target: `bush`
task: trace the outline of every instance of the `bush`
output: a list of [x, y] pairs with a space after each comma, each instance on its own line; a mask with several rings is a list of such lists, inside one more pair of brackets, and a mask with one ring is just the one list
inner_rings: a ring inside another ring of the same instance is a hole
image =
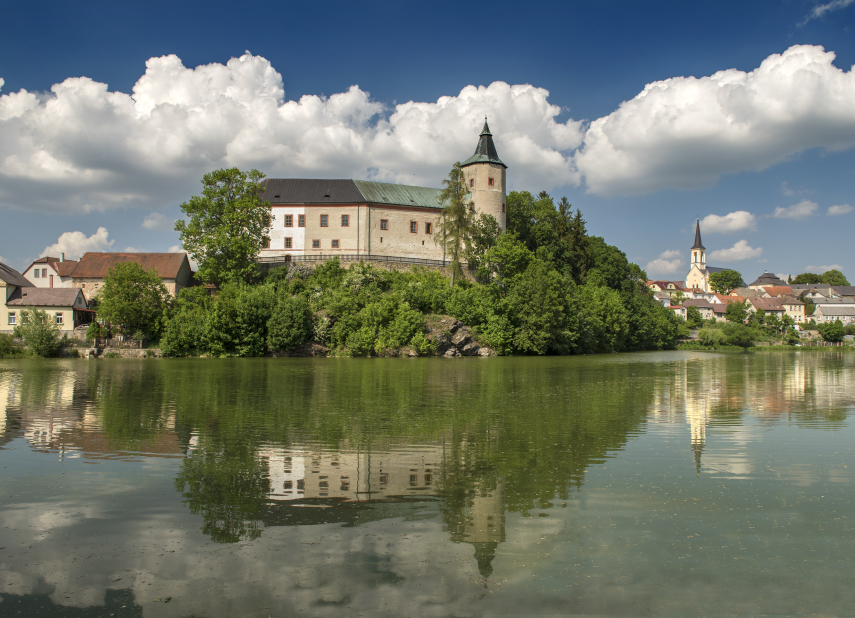
[[23, 355], [23, 351], [14, 343], [13, 337], [7, 334], [0, 334], [0, 359], [5, 358], [10, 358]]
[[59, 328], [54, 319], [46, 312], [39, 310], [22, 310], [21, 315], [22, 323], [15, 328], [14, 333], [16, 337], [21, 337], [32, 354], [42, 357], [50, 357], [56, 355], [62, 345]]
[[80, 354], [78, 350], [75, 348], [73, 348], [68, 351], [68, 357], [71, 358], [80, 358]]
[[312, 314], [305, 296], [292, 297], [285, 293], [280, 293], [275, 307], [267, 325], [267, 343], [270, 349], [280, 351], [291, 350], [305, 343], [313, 333]]
[[740, 347], [749, 347], [753, 344], [754, 338], [754, 331], [750, 327], [736, 323], [730, 323], [725, 326], [724, 332], [727, 344]]
[[817, 327], [817, 329], [824, 340], [828, 342], [838, 342], [842, 341], [846, 333], [844, 326], [840, 320], [837, 320], [833, 322], [820, 323]]
[[703, 345], [714, 347], [725, 344], [727, 340], [727, 336], [723, 330], [704, 328], [699, 331], [699, 339]]
[[101, 326], [97, 322], [93, 322], [87, 327], [86, 334], [86, 339], [95, 339], [103, 336], [103, 330]]

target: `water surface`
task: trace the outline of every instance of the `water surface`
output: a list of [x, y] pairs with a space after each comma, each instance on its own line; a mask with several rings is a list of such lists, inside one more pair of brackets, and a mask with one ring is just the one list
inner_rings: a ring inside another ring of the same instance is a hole
[[725, 355], [670, 352], [563, 358], [428, 359], [22, 360], [0, 362], [0, 616], [233, 616], [853, 615], [853, 475], [855, 460], [852, 422], [855, 354], [824, 352]]

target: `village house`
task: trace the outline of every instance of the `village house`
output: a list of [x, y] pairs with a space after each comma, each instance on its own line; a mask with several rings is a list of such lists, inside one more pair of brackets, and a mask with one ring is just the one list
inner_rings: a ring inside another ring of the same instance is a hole
[[763, 290], [763, 288], [771, 286], [781, 286], [786, 287], [787, 283], [775, 275], [764, 270], [764, 273], [748, 286], [750, 289], [759, 290]]
[[839, 320], [845, 325], [851, 324], [855, 323], [855, 306], [829, 305], [823, 305], [816, 308], [812, 317], [817, 324], [833, 322]]
[[86, 252], [72, 271], [72, 287], [82, 290], [87, 300], [91, 300], [97, 297], [111, 268], [116, 264], [131, 261], [139, 263], [145, 270], [156, 270], [169, 293], [176, 296], [181, 289], [192, 285], [192, 271], [186, 253], [168, 253]]
[[[271, 204], [272, 213], [269, 235], [259, 253], [260, 261], [289, 261], [297, 257], [322, 259], [337, 255], [360, 259], [380, 256], [408, 259], [444, 260], [446, 256], [442, 245], [435, 240], [441, 211], [444, 205], [440, 200], [441, 189], [350, 179], [271, 179], [261, 182], [265, 190], [261, 196]], [[492, 215], [502, 230], [506, 229], [506, 166], [499, 158], [486, 119], [474, 154], [461, 164], [469, 194], [467, 198], [470, 210], [475, 213]]]
[[0, 332], [11, 334], [17, 325], [21, 324], [23, 312], [29, 310], [41, 310], [47, 312], [62, 332], [69, 333], [77, 326], [91, 321], [92, 312], [88, 311], [87, 303], [80, 290], [69, 288], [39, 288], [32, 284], [20, 273], [4, 264], [0, 264], [0, 290], [2, 290], [3, 304], [0, 308]]
[[71, 273], [77, 265], [77, 261], [71, 260], [65, 260], [64, 252], [60, 258], [52, 257], [42, 257], [36, 260], [32, 263], [24, 270], [23, 275], [26, 279], [36, 287], [41, 288], [72, 288], [72, 280]]
[[713, 320], [717, 318], [712, 304], [705, 300], [695, 299], [687, 299], [683, 301], [683, 306], [688, 310], [689, 307], [696, 307], [699, 311], [702, 319], [707, 320]]
[[768, 316], [775, 315], [778, 319], [782, 319], [785, 314], [785, 310], [776, 300], [764, 298], [748, 298], [748, 308], [749, 312], [754, 313], [761, 310]]

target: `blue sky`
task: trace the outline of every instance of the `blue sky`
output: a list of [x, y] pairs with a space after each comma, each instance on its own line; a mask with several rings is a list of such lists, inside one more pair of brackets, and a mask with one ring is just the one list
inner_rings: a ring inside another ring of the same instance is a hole
[[500, 156], [508, 163], [510, 187], [567, 196], [585, 214], [590, 231], [617, 245], [654, 277], [684, 278], [695, 216], [705, 219], [704, 238], [710, 265], [734, 267], [752, 280], [764, 270], [792, 274], [835, 264], [855, 279], [850, 239], [855, 219], [852, 170], [855, 159], [855, 3], [851, 0], [789, 0], [774, 2], [676, 3], [672, 2], [446, 3], [210, 3], [20, 3], [4, 9], [6, 27], [0, 44], [0, 201], [5, 229], [0, 237], [0, 258], [18, 269], [48, 250], [169, 250], [179, 243], [170, 223], [180, 214], [178, 204], [198, 192], [202, 173], [222, 166], [256, 167], [273, 177], [357, 177], [436, 186], [451, 164], [472, 154], [483, 114], [488, 113]]

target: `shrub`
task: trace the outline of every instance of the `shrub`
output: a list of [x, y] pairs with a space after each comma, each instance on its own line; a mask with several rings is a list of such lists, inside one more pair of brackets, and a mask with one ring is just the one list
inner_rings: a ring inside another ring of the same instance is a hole
[[749, 347], [753, 344], [754, 336], [754, 331], [749, 327], [742, 324], [734, 323], [728, 323], [723, 331], [726, 337], [726, 342], [730, 345], [742, 347]]
[[14, 329], [15, 336], [21, 337], [32, 354], [42, 357], [48, 357], [55, 356], [62, 345], [59, 328], [54, 319], [46, 312], [39, 310], [23, 310], [21, 316], [23, 322]]
[[103, 336], [102, 328], [99, 323], [93, 322], [87, 327], [86, 334], [86, 339], [95, 339]]
[[844, 326], [840, 320], [837, 320], [833, 322], [822, 323], [817, 326], [817, 330], [824, 340], [828, 342], [837, 342], [842, 341], [846, 333]]
[[21, 356], [23, 352], [14, 342], [13, 337], [7, 334], [0, 334], [0, 359]]
[[726, 344], [727, 336], [723, 330], [707, 328], [704, 328], [699, 331], [699, 339], [703, 345], [715, 347], [716, 346]]
[[271, 350], [288, 350], [296, 348], [306, 342], [313, 332], [312, 314], [305, 296], [291, 297], [285, 293], [280, 293], [275, 307], [267, 325], [267, 344]]
[[75, 348], [71, 348], [68, 352], [68, 357], [71, 358], [80, 358], [80, 354], [78, 350]]

